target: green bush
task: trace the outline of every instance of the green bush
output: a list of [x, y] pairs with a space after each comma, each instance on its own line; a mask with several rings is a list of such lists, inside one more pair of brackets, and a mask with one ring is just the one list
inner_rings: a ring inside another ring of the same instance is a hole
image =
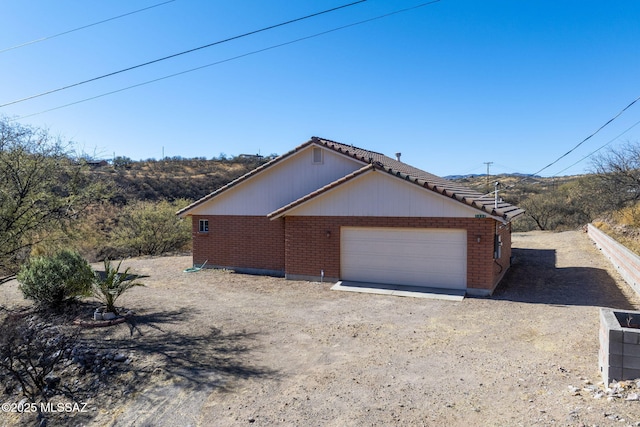
[[29, 262], [22, 266], [17, 276], [19, 287], [25, 298], [35, 301], [37, 305], [53, 308], [58, 308], [68, 300], [83, 296], [91, 295], [91, 288], [94, 277], [94, 272], [86, 261], [76, 252], [65, 250], [51, 256], [33, 257]]

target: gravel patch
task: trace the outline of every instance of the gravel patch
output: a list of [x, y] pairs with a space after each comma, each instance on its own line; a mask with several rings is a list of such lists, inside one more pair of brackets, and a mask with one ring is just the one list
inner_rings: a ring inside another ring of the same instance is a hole
[[[108, 399], [91, 398], [92, 417], [79, 419], [83, 425], [109, 426], [356, 425], [457, 426], [640, 425], [640, 405], [637, 382], [602, 385], [598, 368], [598, 307], [640, 310], [640, 300], [615, 272], [583, 232], [575, 231], [559, 233], [535, 232], [513, 234], [514, 264], [491, 298], [466, 298], [461, 302], [330, 291], [331, 283], [300, 282], [207, 269], [194, 273], [182, 272], [192, 264], [189, 256], [131, 259], [122, 264], [143, 277], [144, 287], [134, 288], [117, 302], [137, 313], [125, 324], [82, 331], [86, 339], [101, 344], [102, 351], [112, 356], [110, 363], [127, 367], [127, 393], [110, 393]], [[0, 286], [0, 306], [24, 304], [14, 282]], [[3, 424], [0, 416], [1, 425], [17, 425], [15, 416]]]

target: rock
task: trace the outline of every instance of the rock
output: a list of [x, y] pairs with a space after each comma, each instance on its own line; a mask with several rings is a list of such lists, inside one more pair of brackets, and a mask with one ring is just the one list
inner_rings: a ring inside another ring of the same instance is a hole
[[122, 353], [117, 353], [113, 358], [114, 361], [117, 362], [124, 362], [127, 358], [127, 356], [126, 355]]
[[46, 377], [45, 376], [44, 380], [48, 388], [54, 388], [61, 382], [61, 378], [58, 377], [54, 375], [50, 375]]

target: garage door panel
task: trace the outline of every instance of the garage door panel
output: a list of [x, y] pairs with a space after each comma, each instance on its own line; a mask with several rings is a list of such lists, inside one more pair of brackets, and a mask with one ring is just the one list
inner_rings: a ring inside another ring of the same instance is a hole
[[363, 281], [394, 284], [462, 289], [466, 288], [466, 230], [433, 229], [383, 228], [345, 227], [341, 231], [341, 276], [343, 280]]

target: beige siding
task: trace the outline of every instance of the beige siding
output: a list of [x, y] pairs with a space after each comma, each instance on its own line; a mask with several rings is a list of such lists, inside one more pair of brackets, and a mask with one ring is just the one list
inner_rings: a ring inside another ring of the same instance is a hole
[[313, 164], [313, 144], [305, 149], [284, 160], [279, 164], [269, 168], [224, 192], [193, 210], [192, 214], [197, 215], [265, 215], [350, 173], [362, 167], [363, 164], [345, 156], [323, 148], [323, 162], [319, 164]]
[[472, 218], [479, 212], [475, 209], [466, 206], [455, 200], [401, 180], [384, 172], [378, 171], [372, 171], [359, 177], [309, 201], [289, 211], [286, 215], [305, 216], [370, 216], [393, 217], [463, 217]]

